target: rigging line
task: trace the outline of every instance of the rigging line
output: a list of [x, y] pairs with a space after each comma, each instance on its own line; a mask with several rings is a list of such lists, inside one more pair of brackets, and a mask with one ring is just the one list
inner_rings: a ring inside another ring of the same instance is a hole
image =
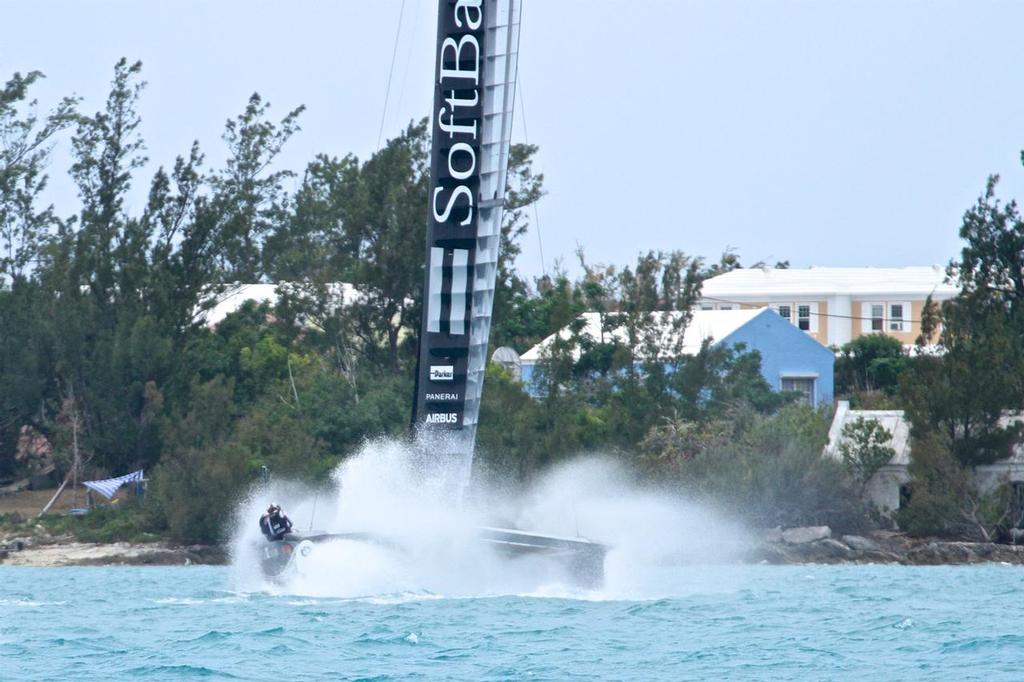
[[[398, 110], [401, 111], [405, 100], [406, 86], [412, 58], [416, 52], [415, 45], [415, 32], [414, 37], [407, 53], [398, 102]], [[418, 24], [420, 10], [423, 4], [422, 2], [414, 2], [414, 14], [410, 25], [415, 29]]]
[[[539, 202], [539, 198], [532, 203], [532, 207], [538, 240], [539, 253], [541, 261], [542, 272], [546, 280], [547, 276], [546, 265], [544, 256], [540, 220], [537, 205]], [[516, 83], [517, 82], [516, 91], [519, 97], [521, 116], [525, 141], [528, 146], [529, 142], [528, 128], [526, 118], [521, 75], [517, 67]]]
[[395, 37], [391, 62], [387, 83], [384, 102], [378, 136], [377, 150], [381, 149], [381, 143], [386, 116], [390, 92], [400, 35], [406, 1], [402, 0]]
[[[839, 319], [844, 319], [864, 321], [878, 318], [850, 315], [845, 315], [834, 313], [829, 313], [815, 312], [814, 314], [820, 317], [833, 317]], [[752, 305], [748, 302], [744, 302], [707, 296], [701, 296], [701, 298], [706, 300], [736, 305]], [[902, 322], [916, 323], [920, 324], [922, 320], [909, 318], [902, 318]], [[767, 307], [769, 307], [773, 304], [769, 303]], [[788, 305], [784, 303], [781, 305]]]

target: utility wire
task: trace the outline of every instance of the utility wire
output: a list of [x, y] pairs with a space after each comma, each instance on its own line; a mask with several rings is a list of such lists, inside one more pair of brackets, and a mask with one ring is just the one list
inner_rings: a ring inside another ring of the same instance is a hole
[[[413, 54], [416, 52], [414, 43], [409, 49], [406, 57], [401, 86], [399, 95], [398, 106], [400, 112], [405, 100], [406, 90], [406, 86]], [[418, 21], [421, 8], [423, 4], [422, 2], [414, 2], [414, 13], [411, 25], [414, 31], [416, 26], [418, 26]]]
[[[826, 313], [816, 312], [815, 315], [823, 317], [833, 317], [839, 319], [844, 319], [864, 321], [879, 318], [849, 315], [845, 315], [834, 313]], [[743, 302], [701, 295], [701, 299], [711, 301], [736, 305], [750, 305], [750, 302]], [[916, 323], [920, 324], [922, 320], [917, 320], [909, 318], [902, 318], [902, 322]], [[799, 302], [792, 307], [799, 307]], [[774, 305], [791, 305], [786, 303]]]
[[380, 149], [383, 134], [391, 86], [394, 70], [405, 5], [405, 0], [402, 0], [396, 33], [394, 42], [392, 58], [388, 78], [378, 137], [377, 150]]

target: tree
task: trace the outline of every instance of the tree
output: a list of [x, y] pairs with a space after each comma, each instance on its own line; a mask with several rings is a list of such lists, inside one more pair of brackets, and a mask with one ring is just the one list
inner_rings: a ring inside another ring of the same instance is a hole
[[286, 214], [284, 180], [294, 175], [288, 170], [268, 171], [287, 141], [299, 130], [298, 119], [306, 107], [300, 106], [289, 112], [277, 125], [266, 118], [270, 107], [257, 92], [250, 97], [244, 112], [235, 119], [227, 121], [223, 138], [228, 145], [229, 155], [225, 168], [213, 177], [212, 184], [215, 194], [214, 202], [222, 221], [218, 231], [218, 249], [225, 278], [229, 281], [248, 283], [259, 281], [264, 273], [261, 261], [261, 251], [264, 241]]
[[898, 511], [897, 520], [901, 528], [913, 535], [941, 535], [991, 542], [1011, 523], [1014, 510], [1008, 485], [997, 486], [993, 491], [984, 492], [978, 488], [969, 469], [961, 464], [954, 455], [948, 438], [939, 433], [935, 433], [913, 440], [913, 457], [908, 470], [911, 476], [909, 501]]
[[896, 455], [895, 450], [889, 445], [893, 436], [876, 420], [860, 417], [843, 427], [841, 443], [838, 450], [849, 474], [863, 489], [872, 477]]
[[529, 286], [515, 270], [515, 260], [521, 252], [519, 242], [527, 232], [529, 225], [526, 211], [543, 197], [544, 173], [535, 173], [533, 166], [534, 156], [538, 150], [537, 145], [511, 144], [506, 179], [505, 198], [492, 317], [491, 346], [495, 348], [504, 345], [520, 345], [524, 335], [523, 321], [517, 313], [519, 308], [529, 304]]
[[886, 334], [865, 334], [842, 346], [835, 368], [838, 393], [852, 393], [878, 391], [894, 392], [898, 385], [899, 375], [906, 367], [908, 358], [899, 340]]
[[[950, 274], [960, 285], [964, 295], [972, 298], [975, 303], [1004, 309], [1015, 323], [1021, 323], [1024, 304], [1024, 222], [1021, 218], [1016, 201], [1003, 204], [995, 195], [999, 175], [989, 176], [985, 190], [973, 207], [965, 213], [959, 235], [966, 243], [961, 252], [960, 260], [950, 265]], [[1024, 165], [1024, 151], [1020, 158]]]
[[52, 206], [38, 207], [40, 196], [47, 184], [48, 177], [46, 172], [55, 136], [74, 122], [77, 99], [69, 97], [62, 100], [43, 120], [38, 119], [36, 99], [26, 102], [30, 88], [44, 75], [36, 70], [24, 76], [16, 72], [0, 91], [0, 290], [18, 278], [24, 278], [30, 266], [38, 257], [42, 243], [58, 222]]
[[47, 182], [47, 167], [56, 135], [74, 122], [76, 98], [65, 98], [42, 120], [37, 112], [37, 100], [28, 100], [30, 90], [43, 75], [35, 71], [23, 76], [17, 73], [0, 89], [0, 477], [13, 473], [15, 452], [22, 427], [34, 423], [39, 426], [39, 411], [45, 400], [54, 398], [54, 385], [46, 371], [50, 350], [42, 321], [33, 311], [44, 294], [33, 277], [45, 243], [60, 223], [51, 206], [42, 207], [38, 204]]
[[645, 465], [647, 477], [655, 481], [671, 481], [693, 497], [727, 509], [754, 527], [795, 526], [825, 524], [837, 529], [858, 529], [866, 523], [868, 513], [856, 492], [849, 486], [841, 464], [820, 454], [827, 438], [829, 414], [795, 403], [771, 415], [760, 414], [748, 408], [738, 410], [722, 421], [712, 422], [667, 421], [652, 431], [642, 445], [641, 462]]
[[[965, 213], [960, 233], [966, 244], [958, 261], [951, 263], [947, 273], [962, 287], [958, 297], [943, 302], [938, 312], [930, 301], [925, 309], [919, 356], [900, 384], [917, 437], [925, 438], [937, 432], [946, 439], [954, 456], [963, 465], [985, 464], [1009, 456], [1020, 435], [1021, 426], [1005, 424], [1004, 414], [1020, 410], [1024, 400], [1024, 227], [1014, 200], [1004, 205], [994, 196], [998, 177], [991, 176], [976, 204]], [[925, 345], [937, 332], [937, 353], [927, 353]]]

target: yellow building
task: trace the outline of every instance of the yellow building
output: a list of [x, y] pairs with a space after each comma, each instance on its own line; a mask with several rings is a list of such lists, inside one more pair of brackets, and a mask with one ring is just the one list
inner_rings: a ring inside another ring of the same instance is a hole
[[823, 344], [829, 346], [840, 346], [864, 334], [879, 333], [889, 334], [907, 345], [914, 343], [920, 333], [921, 313], [927, 297], [940, 301], [954, 297], [959, 289], [945, 281], [945, 269], [940, 266], [889, 268], [859, 267], [812, 267], [804, 269], [782, 269], [762, 268], [738, 269], [706, 280], [703, 285], [700, 310], [721, 310], [769, 307]]

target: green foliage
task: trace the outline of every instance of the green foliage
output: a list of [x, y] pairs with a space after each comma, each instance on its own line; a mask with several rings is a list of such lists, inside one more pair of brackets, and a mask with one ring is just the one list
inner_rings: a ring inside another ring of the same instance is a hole
[[[54, 445], [56, 463], [66, 467], [75, 441], [92, 471], [106, 475], [146, 466], [153, 482], [144, 508], [101, 512], [86, 520], [66, 520], [91, 538], [131, 538], [153, 530], [188, 541], [220, 539], [234, 502], [264, 466], [276, 474], [316, 482], [369, 438], [406, 433], [422, 297], [423, 223], [429, 185], [427, 121], [413, 122], [368, 158], [316, 156], [299, 175], [279, 165], [281, 151], [298, 129], [301, 105], [277, 119], [257, 93], [224, 125], [228, 156], [220, 167], [207, 168], [198, 143], [151, 176], [146, 204], [136, 210], [127, 199], [146, 160], [139, 108], [144, 89], [140, 63], [117, 62], [109, 96], [99, 112], [80, 117], [75, 99], [63, 99], [47, 116], [36, 116], [30, 94], [40, 74], [16, 75], [0, 90], [0, 477], [15, 473], [14, 451], [22, 428], [28, 425]], [[727, 502], [752, 523], [765, 526], [824, 523], [855, 528], [865, 516], [841, 462], [821, 458], [828, 418], [772, 391], [760, 373], [760, 357], [742, 347], [710, 346], [685, 354], [681, 344], [704, 279], [740, 267], [739, 256], [728, 251], [713, 263], [678, 251], [644, 252], [627, 268], [581, 262], [583, 275], [575, 281], [559, 268], [531, 283], [515, 271], [515, 259], [544, 186], [533, 145], [512, 145], [495, 301], [492, 347], [509, 344], [521, 352], [558, 331], [529, 388], [497, 366], [488, 367], [478, 437], [478, 472], [503, 480], [527, 481], [562, 459], [595, 450], [622, 459], [644, 476], [681, 483], [694, 493]], [[994, 180], [964, 222], [965, 249], [956, 271], [964, 296], [925, 313], [945, 355], [910, 358], [886, 335], [865, 336], [845, 347], [837, 367], [839, 387], [863, 400], [905, 402], [916, 432], [940, 432], [953, 456], [933, 458], [939, 482], [918, 471], [909, 523], [953, 532], [994, 526], [1003, 497], [981, 496], [960, 485], [958, 465], [985, 462], [1006, 454], [1016, 434], [999, 423], [1003, 412], [1024, 402], [1023, 280], [1017, 263], [1024, 232], [1015, 206], [994, 200]], [[68, 127], [80, 210], [64, 218], [42, 204], [50, 148]], [[247, 304], [210, 329], [202, 316], [238, 282], [280, 282], [278, 306]], [[853, 437], [849, 459], [858, 479], [866, 479], [888, 451], [881, 434], [865, 425]], [[583, 312], [598, 313], [596, 334], [584, 333]]]
[[837, 357], [835, 368], [836, 382], [836, 390], [842, 394], [859, 392], [882, 391], [892, 393], [897, 387], [900, 373], [906, 368], [908, 359], [900, 341], [893, 337], [883, 334], [865, 334], [844, 345]]
[[1018, 409], [1024, 398], [1020, 384], [1024, 371], [1024, 349], [1008, 318], [1002, 313], [980, 311], [969, 299], [960, 298], [944, 302], [942, 309], [942, 327], [939, 344], [944, 352], [940, 355], [924, 354], [914, 360], [913, 371], [905, 374], [900, 385], [910, 421], [919, 433], [938, 431], [948, 440], [954, 456], [964, 465], [986, 464], [1009, 456], [1020, 432], [1020, 427], [1002, 423], [1004, 411]]
[[960, 296], [936, 306], [928, 301], [920, 343], [922, 347], [938, 332], [937, 344], [941, 354], [918, 358], [900, 386], [913, 424], [918, 434], [941, 432], [956, 459], [963, 465], [985, 464], [1009, 456], [1021, 433], [1020, 425], [1007, 425], [1002, 418], [1007, 411], [1018, 411], [1024, 400], [1024, 269], [1020, 266], [1024, 247], [1024, 225], [1015, 202], [1001, 203], [995, 194], [998, 176], [992, 176], [975, 205], [965, 213], [959, 236], [966, 242], [958, 262], [950, 263], [949, 276], [961, 286]]
[[961, 508], [964, 501], [969, 495], [971, 486], [968, 473], [952, 454], [948, 440], [940, 434], [932, 434], [915, 439], [912, 445], [913, 457], [909, 468], [911, 492], [908, 502], [897, 512], [897, 521], [901, 529], [913, 535], [956, 535], [961, 528]]
[[162, 517], [143, 499], [96, 507], [87, 514], [79, 516], [73, 516], [62, 514], [45, 514], [39, 520], [52, 535], [70, 534], [79, 541], [93, 543], [128, 542], [154, 542], [160, 540], [162, 533], [165, 529]]
[[794, 526], [824, 524], [840, 530], [861, 528], [868, 522], [868, 513], [857, 492], [848, 485], [841, 463], [821, 455], [827, 436], [830, 415], [824, 411], [816, 411], [805, 405], [789, 405], [770, 416], [747, 410], [721, 422], [701, 423], [670, 421], [652, 430], [643, 444], [641, 460], [649, 476], [655, 480], [673, 480], [694, 496], [725, 507], [755, 527]]
[[164, 513], [171, 536], [177, 540], [190, 539], [207, 542], [219, 540], [231, 507], [242, 487], [255, 474], [249, 451], [244, 445], [230, 438], [236, 405], [233, 398], [234, 388], [231, 381], [217, 379], [194, 387], [190, 406], [185, 413], [171, 417], [164, 426], [165, 447], [160, 463], [153, 473], [152, 493]]
[[840, 454], [848, 473], [863, 486], [884, 466], [895, 456], [895, 450], [887, 444], [892, 441], [892, 435], [876, 420], [861, 417], [845, 425], [842, 432], [842, 441], [839, 447]]

